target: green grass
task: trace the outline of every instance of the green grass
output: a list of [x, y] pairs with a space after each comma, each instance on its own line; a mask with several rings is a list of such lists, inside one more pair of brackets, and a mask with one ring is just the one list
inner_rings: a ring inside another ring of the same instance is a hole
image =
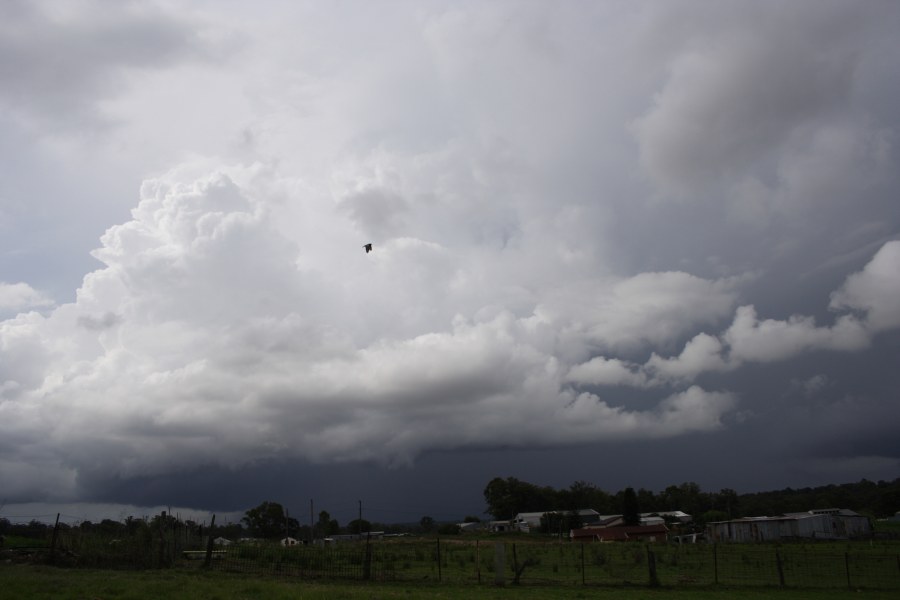
[[[509, 586], [503, 587], [426, 583], [352, 583], [311, 583], [288, 579], [267, 578], [183, 569], [142, 571], [119, 571], [84, 569], [72, 570], [26, 565], [0, 565], [0, 588], [5, 598], [95, 600], [146, 600], [164, 598], [175, 600], [394, 600], [442, 599], [455, 600], [523, 600], [604, 599], [614, 597], [618, 600], [842, 600], [851, 595], [847, 590], [786, 590], [770, 588], [746, 589], [730, 588], [652, 589], [633, 587], [535, 586]], [[897, 591], [853, 591], [851, 596], [863, 600], [895, 600]]]
[[4, 535], [4, 548], [28, 548], [49, 547], [50, 543], [49, 538], [34, 538], [15, 535]]

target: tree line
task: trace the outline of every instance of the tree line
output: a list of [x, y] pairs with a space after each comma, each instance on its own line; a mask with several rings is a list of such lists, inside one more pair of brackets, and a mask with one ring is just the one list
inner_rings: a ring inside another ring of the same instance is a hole
[[[251, 538], [275, 540], [289, 537], [299, 540], [317, 539], [342, 534], [362, 534], [375, 531], [387, 533], [436, 533], [444, 535], [459, 533], [459, 528], [456, 524], [439, 523], [429, 516], [422, 517], [418, 523], [406, 524], [385, 524], [357, 518], [342, 525], [325, 510], [320, 511], [314, 523], [302, 523], [291, 515], [282, 504], [272, 501], [265, 501], [257, 506], [246, 511], [240, 522], [208, 525], [189, 519], [182, 520], [174, 515], [164, 513], [147, 518], [137, 518], [130, 516], [121, 521], [106, 519], [96, 522], [85, 520], [73, 525], [61, 522], [56, 526], [62, 531], [72, 530], [99, 535], [108, 538], [132, 538], [137, 536], [152, 537], [153, 532], [172, 529], [186, 530], [196, 536], [222, 537], [233, 541], [243, 538]], [[0, 518], [0, 545], [4, 536], [16, 536], [32, 539], [47, 538], [54, 529], [54, 525], [33, 519], [26, 523], [14, 523], [5, 518]], [[478, 519], [467, 516], [465, 520]]]
[[[510, 477], [495, 477], [484, 487], [485, 513], [498, 520], [510, 519], [520, 512], [554, 511], [561, 514], [547, 516], [541, 527], [550, 532], [579, 526], [573, 511], [590, 508], [601, 514], [620, 514], [633, 523], [637, 514], [679, 510], [692, 515], [696, 526], [709, 522], [751, 516], [771, 516], [786, 513], [828, 508], [850, 509], [873, 518], [890, 517], [900, 510], [900, 480], [873, 482], [865, 479], [851, 483], [738, 494], [734, 489], [724, 488], [716, 492], [705, 492], [694, 482], [672, 485], [659, 492], [629, 487], [611, 494], [588, 482], [578, 481], [563, 489], [537, 485]], [[272, 539], [291, 537], [301, 540], [320, 538], [345, 533], [351, 534], [378, 531], [389, 533], [436, 533], [443, 535], [459, 533], [455, 523], [439, 523], [427, 515], [415, 524], [385, 524], [356, 519], [342, 525], [326, 511], [320, 511], [315, 522], [302, 524], [277, 502], [266, 501], [246, 511], [240, 523], [218, 524], [210, 528], [204, 524], [163, 514], [147, 519], [129, 517], [123, 522], [105, 519], [99, 522], [84, 521], [76, 525], [59, 524], [61, 529], [77, 528], [111, 537], [130, 536], [172, 526], [182, 527], [199, 535], [211, 535], [235, 540], [245, 537]], [[17, 535], [29, 538], [41, 538], [54, 528], [37, 520], [16, 524], [0, 517], [0, 535]], [[465, 522], [480, 521], [479, 517], [469, 515], [460, 520]]]
[[716, 492], [705, 492], [694, 482], [672, 485], [657, 493], [646, 489], [626, 488], [615, 493], [609, 493], [588, 482], [578, 481], [563, 489], [537, 485], [511, 477], [495, 477], [485, 486], [484, 495], [487, 506], [486, 513], [499, 520], [510, 519], [520, 512], [556, 511], [564, 514], [581, 509], [592, 509], [602, 514], [632, 514], [636, 512], [647, 513], [680, 510], [693, 516], [696, 522], [706, 522], [752, 516], [774, 515], [826, 508], [850, 509], [875, 518], [891, 516], [900, 509], [900, 479], [874, 482], [864, 479], [855, 483], [796, 489], [790, 488], [774, 491], [738, 494], [734, 489], [724, 488]]

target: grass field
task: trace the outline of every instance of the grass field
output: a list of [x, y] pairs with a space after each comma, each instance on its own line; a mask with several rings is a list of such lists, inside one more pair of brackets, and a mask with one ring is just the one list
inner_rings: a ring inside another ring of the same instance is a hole
[[381, 582], [430, 582], [462, 585], [490, 584], [495, 581], [495, 547], [501, 545], [504, 551], [502, 579], [509, 583], [518, 578], [524, 585], [553, 586], [641, 586], [649, 584], [651, 552], [655, 561], [656, 580], [665, 587], [746, 586], [836, 589], [900, 589], [900, 548], [899, 544], [833, 543], [775, 545], [771, 544], [691, 545], [647, 545], [636, 543], [603, 544], [537, 543], [476, 544], [461, 542], [413, 541], [375, 543], [370, 550], [366, 544], [347, 544], [329, 548], [305, 547], [284, 548], [272, 544], [231, 546], [213, 561], [213, 570], [251, 575], [293, 576], [307, 580], [373, 580]]
[[395, 600], [441, 599], [454, 600], [519, 600], [605, 599], [613, 597], [617, 600], [837, 600], [851, 597], [863, 600], [896, 600], [897, 591], [799, 590], [767, 588], [746, 589], [709, 587], [684, 589], [624, 587], [544, 586], [509, 586], [503, 587], [426, 583], [308, 583], [295, 580], [180, 569], [137, 571], [120, 571], [85, 569], [64, 569], [42, 566], [0, 564], [0, 595], [5, 598], [27, 599], [116, 600], [146, 600], [164, 598], [172, 600]]

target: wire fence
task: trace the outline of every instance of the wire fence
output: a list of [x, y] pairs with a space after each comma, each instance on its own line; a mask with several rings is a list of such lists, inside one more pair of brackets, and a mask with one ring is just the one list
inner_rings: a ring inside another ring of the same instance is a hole
[[254, 540], [218, 545], [194, 528], [184, 527], [175, 522], [102, 534], [74, 529], [59, 532], [39, 547], [3, 548], [9, 558], [77, 567], [141, 569], [180, 567], [268, 576], [283, 576], [314, 580], [405, 581], [448, 582], [466, 584], [579, 585], [597, 586], [656, 585], [671, 587], [724, 585], [737, 587], [764, 586], [834, 589], [900, 589], [900, 544], [896, 541], [870, 542], [755, 544], [648, 544], [637, 542], [581, 543], [522, 540], [518, 541], [404, 538], [378, 539], [285, 547], [276, 542]]
[[801, 588], [900, 589], [900, 548], [851, 546], [842, 552], [834, 547], [796, 545], [766, 546], [703, 544], [679, 546], [635, 543], [587, 544], [432, 540], [428, 541], [369, 541], [322, 547], [312, 546], [283, 547], [272, 544], [243, 544], [230, 546], [211, 557], [210, 568], [223, 571], [290, 576], [312, 579], [345, 579], [383, 581], [428, 581], [478, 584], [639, 585], [684, 586], [776, 586]]

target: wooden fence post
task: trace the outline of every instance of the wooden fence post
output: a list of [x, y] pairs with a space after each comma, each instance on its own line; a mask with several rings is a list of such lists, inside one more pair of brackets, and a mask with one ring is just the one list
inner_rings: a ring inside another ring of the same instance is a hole
[[658, 578], [656, 566], [656, 556], [648, 544], [647, 549], [649, 577], [649, 583], [650, 587], [659, 587], [660, 583]]
[[849, 553], [845, 553], [845, 567], [848, 589], [852, 590], [850, 571]]
[[367, 581], [372, 580], [372, 559], [371, 536], [371, 532], [367, 533], [365, 551], [364, 564], [363, 579]]
[[502, 586], [505, 584], [505, 543], [499, 542], [495, 544], [494, 568], [495, 580], [495, 585]]
[[60, 513], [57, 513], [55, 524], [53, 531], [51, 540], [50, 553], [50, 562], [53, 563], [55, 562], [56, 547], [58, 539], [59, 527], [59, 523]]
[[519, 578], [520, 574], [518, 562], [517, 557], [517, 553], [516, 544], [514, 543], [512, 544], [513, 556], [513, 568], [515, 575], [513, 582], [515, 584], [519, 584]]
[[159, 549], [158, 568], [162, 568], [165, 564], [165, 542], [164, 533], [167, 511], [162, 511], [160, 520], [159, 521], [158, 531], [159, 543]]
[[215, 522], [215, 514], [213, 514], [211, 520], [210, 525], [208, 529], [208, 536], [205, 559], [204, 562], [204, 568], [209, 568], [211, 564], [211, 559], [213, 548], [213, 537], [212, 535]]
[[437, 552], [438, 574], [438, 581], [441, 582], [442, 580], [442, 572], [441, 555], [441, 551], [440, 538], [438, 537], [436, 541]]
[[780, 554], [777, 549], [775, 554], [776, 558], [776, 562], [779, 579], [780, 586], [783, 587], [785, 586], [785, 581], [782, 562]]
[[714, 576], [714, 582], [717, 586], [719, 582], [718, 571], [718, 567], [717, 552], [718, 544], [714, 542], [713, 545], [713, 554]]
[[585, 543], [580, 543], [581, 555], [581, 566], [582, 584], [584, 585], [586, 584], [585, 563]]
[[475, 554], [476, 570], [477, 580], [478, 584], [481, 584], [481, 576], [480, 561], [479, 544], [479, 540], [476, 539], [475, 544]]

